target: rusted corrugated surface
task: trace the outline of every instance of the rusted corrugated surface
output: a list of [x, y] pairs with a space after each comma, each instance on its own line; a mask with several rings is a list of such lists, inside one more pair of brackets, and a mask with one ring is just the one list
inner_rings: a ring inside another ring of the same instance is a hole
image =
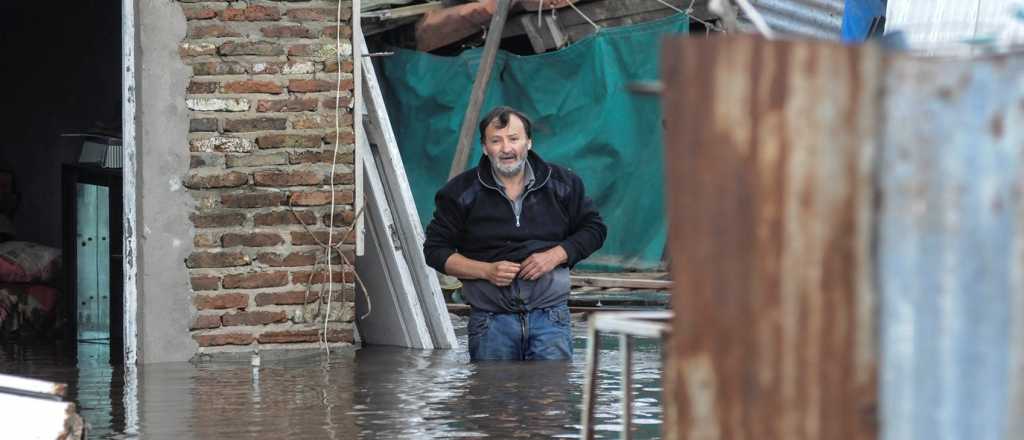
[[884, 104], [885, 123], [879, 175], [881, 196], [878, 216], [878, 270], [882, 302], [882, 389], [885, 439], [1024, 439], [1022, 392], [1024, 333], [1024, 74], [1024, 56], [977, 59], [969, 61], [896, 57], [887, 68]]
[[869, 233], [872, 207], [871, 164], [877, 125], [870, 109], [878, 107], [880, 56], [872, 47], [852, 48], [821, 42], [767, 42], [752, 36], [731, 36], [712, 39], [677, 39], [666, 44], [662, 54], [667, 139], [666, 156], [671, 231], [670, 237], [676, 318], [665, 371], [665, 438], [780, 439], [853, 439], [876, 437], [876, 357]]
[[752, 6], [763, 16], [770, 27], [775, 31], [784, 35], [808, 37], [818, 39], [839, 41], [840, 37], [845, 0], [749, 0]]

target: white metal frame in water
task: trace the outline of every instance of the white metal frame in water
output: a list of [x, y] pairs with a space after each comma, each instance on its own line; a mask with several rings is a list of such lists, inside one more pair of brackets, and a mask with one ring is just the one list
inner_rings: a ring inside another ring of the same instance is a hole
[[621, 312], [599, 312], [591, 314], [588, 320], [588, 336], [587, 363], [583, 396], [582, 427], [582, 439], [594, 439], [594, 409], [596, 400], [600, 344], [599, 338], [602, 333], [619, 334], [619, 349], [621, 353], [622, 373], [621, 405], [622, 409], [622, 429], [620, 439], [631, 439], [632, 411], [632, 338], [637, 337], [663, 338], [671, 332], [671, 322], [674, 316], [674, 312], [667, 310], [653, 311]]

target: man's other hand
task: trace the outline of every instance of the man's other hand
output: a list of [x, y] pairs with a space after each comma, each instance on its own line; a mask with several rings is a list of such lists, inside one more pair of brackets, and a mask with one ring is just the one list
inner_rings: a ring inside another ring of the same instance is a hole
[[535, 253], [522, 262], [522, 269], [519, 275], [521, 279], [531, 280], [535, 280], [554, 269], [554, 268], [568, 260], [568, 256], [564, 249], [560, 246], [556, 246], [548, 250]]
[[505, 261], [500, 261], [498, 262], [490, 263], [486, 273], [486, 279], [496, 286], [509, 286], [516, 276], [520, 271], [521, 265], [516, 263]]

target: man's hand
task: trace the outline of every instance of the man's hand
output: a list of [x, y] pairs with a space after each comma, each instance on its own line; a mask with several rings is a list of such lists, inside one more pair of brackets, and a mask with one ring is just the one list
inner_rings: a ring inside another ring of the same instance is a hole
[[568, 260], [568, 256], [564, 249], [560, 246], [556, 246], [548, 250], [535, 253], [522, 262], [522, 268], [519, 277], [528, 280], [535, 280], [554, 269], [554, 268]]
[[493, 284], [497, 286], [506, 286], [510, 285], [520, 271], [521, 265], [516, 263], [505, 261], [500, 261], [498, 262], [491, 263], [490, 262], [485, 274], [485, 278]]

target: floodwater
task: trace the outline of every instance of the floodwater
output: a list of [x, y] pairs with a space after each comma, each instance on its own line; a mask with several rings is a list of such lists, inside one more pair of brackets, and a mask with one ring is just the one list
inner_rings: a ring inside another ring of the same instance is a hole
[[[421, 351], [384, 347], [371, 347], [314, 355], [278, 360], [263, 359], [259, 368], [247, 362], [181, 363], [146, 365], [125, 377], [124, 370], [107, 365], [109, 350], [106, 344], [81, 343], [76, 351], [52, 346], [5, 344], [0, 352], [0, 372], [69, 383], [69, 398], [78, 403], [80, 413], [90, 426], [89, 438], [238, 438], [242, 437], [334, 439], [373, 438], [579, 438], [586, 339], [583, 323], [576, 323], [573, 362], [515, 362], [469, 363], [465, 347], [465, 319], [455, 322], [462, 347], [456, 350]], [[638, 339], [634, 344], [634, 438], [660, 438], [661, 425], [661, 346], [658, 340]], [[598, 438], [618, 438], [620, 427], [620, 364], [617, 337], [602, 337], [600, 388], [596, 414]]]

